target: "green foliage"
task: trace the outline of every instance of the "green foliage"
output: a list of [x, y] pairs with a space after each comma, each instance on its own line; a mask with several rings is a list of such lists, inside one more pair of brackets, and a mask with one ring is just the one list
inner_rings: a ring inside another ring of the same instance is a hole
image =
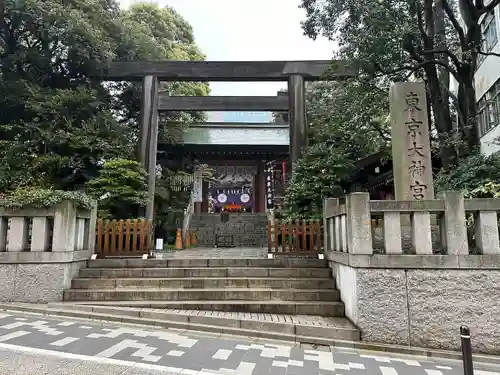
[[105, 216], [110, 215], [115, 218], [126, 218], [133, 209], [146, 204], [147, 194], [147, 186], [146, 182], [147, 174], [137, 161], [122, 159], [114, 159], [104, 163], [103, 167], [100, 171], [98, 176], [87, 183], [88, 193], [98, 201], [100, 216]]
[[[127, 10], [121, 10], [116, 0], [5, 0], [0, 9], [0, 192], [7, 192], [22, 187], [37, 186], [54, 189], [73, 190], [83, 186], [98, 173], [101, 161], [117, 158], [133, 158], [137, 140], [140, 99], [138, 85], [129, 83], [102, 83], [87, 77], [87, 70], [114, 60], [144, 60], [205, 59], [195, 44], [191, 26], [173, 9], [150, 4], [137, 4]], [[162, 87], [177, 95], [208, 95], [207, 83], [179, 83]], [[194, 118], [185, 113], [171, 113], [168, 118], [161, 120], [189, 122]], [[167, 141], [179, 133], [166, 126], [162, 126], [161, 140]], [[198, 114], [196, 120], [204, 118]]]
[[489, 156], [485, 156], [482, 154], [476, 154], [460, 161], [459, 165], [452, 169], [448, 170], [443, 170], [438, 173], [435, 178], [435, 186], [437, 192], [448, 190], [452, 190], [463, 191], [466, 196], [477, 197], [489, 191], [494, 195], [492, 189], [496, 186], [489, 183], [496, 184], [500, 182], [500, 154], [493, 154]]
[[294, 168], [294, 172], [287, 188], [284, 202], [286, 210], [286, 214], [289, 219], [303, 219], [316, 218], [320, 217], [324, 198], [329, 197], [341, 197], [344, 193], [344, 189], [348, 184], [348, 180], [353, 169], [353, 161], [347, 154], [329, 147], [324, 143], [317, 143], [307, 149], [303, 156], [299, 160]]
[[[480, 23], [483, 16], [499, 4], [500, 0], [485, 2], [437, 0], [392, 0], [384, 1], [362, 0], [301, 0], [301, 6], [306, 12], [306, 18], [303, 24], [304, 33], [312, 38], [323, 35], [336, 42], [338, 46], [337, 58], [345, 59], [361, 65], [361, 79], [388, 83], [416, 79], [425, 82], [433, 121], [439, 143], [442, 165], [450, 166], [456, 163], [458, 156], [464, 157], [475, 152], [479, 142], [476, 123], [476, 104], [474, 77], [481, 55], [488, 55], [490, 51], [480, 51], [484, 44]], [[453, 77], [456, 81], [457, 93], [450, 93], [450, 81]], [[453, 147], [449, 142], [451, 134], [460, 147]], [[456, 118], [459, 131], [454, 130]]]
[[356, 161], [380, 149], [386, 145], [389, 132], [387, 119], [388, 99], [386, 92], [376, 87], [356, 81], [349, 81], [342, 83], [322, 83], [312, 84], [308, 87], [307, 98], [308, 121], [310, 125], [309, 146], [297, 163], [284, 196], [284, 215], [289, 218], [317, 218], [321, 216], [323, 199], [329, 197], [341, 197], [350, 185], [350, 178], [354, 170]]
[[[204, 60], [205, 56], [195, 44], [192, 28], [182, 16], [170, 7], [161, 7], [155, 4], [147, 3], [139, 3], [122, 12], [120, 16], [120, 20], [123, 30], [122, 43], [117, 54], [124, 60]], [[159, 142], [179, 142], [182, 131], [188, 124], [203, 122], [206, 117], [204, 113], [170, 111], [166, 114], [162, 113], [160, 118], [159, 137]], [[126, 83], [120, 85], [121, 92], [120, 97], [121, 101], [129, 103], [126, 107], [120, 106], [123, 122], [130, 123], [136, 123], [140, 110], [140, 84]], [[209, 84], [198, 82], [174, 82], [170, 83], [162, 82], [160, 86], [160, 91], [168, 92], [172, 95], [185, 96], [205, 96], [209, 94]]]
[[82, 192], [76, 191], [66, 191], [38, 188], [20, 188], [15, 190], [14, 190], [9, 194], [0, 194], [0, 207], [16, 210], [24, 208], [44, 208], [51, 207], [65, 201], [73, 201], [77, 207], [88, 209], [92, 209], [96, 202], [90, 197]]
[[470, 198], [494, 198], [499, 199], [500, 197], [500, 184], [495, 182], [487, 182], [473, 190], [465, 197]]

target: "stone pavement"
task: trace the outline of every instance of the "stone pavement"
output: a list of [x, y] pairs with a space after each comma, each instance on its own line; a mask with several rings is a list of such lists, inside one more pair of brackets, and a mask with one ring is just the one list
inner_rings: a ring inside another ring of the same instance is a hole
[[[142, 327], [64, 318], [59, 318], [6, 312], [0, 315], [0, 374], [10, 375], [25, 374], [41, 375], [72, 374], [76, 375], [155, 374], [209, 375], [213, 374], [234, 375], [422, 375], [462, 375], [463, 371], [459, 362], [441, 359], [380, 354], [337, 348], [322, 347], [316, 348], [307, 345], [297, 346], [284, 342], [212, 335], [175, 330], [155, 330]], [[476, 365], [476, 375], [500, 375], [500, 366]]]
[[248, 247], [226, 248], [213, 248], [200, 247], [196, 248], [182, 250], [162, 252], [156, 253], [156, 257], [160, 259], [179, 258], [193, 258], [197, 259], [210, 258], [267, 258], [267, 248], [254, 248]]
[[290, 323], [291, 324], [310, 325], [324, 327], [331, 327], [339, 325], [339, 319], [331, 317], [326, 317], [315, 315], [301, 315], [279, 314], [258, 313], [242, 312], [207, 311], [201, 310], [162, 309], [142, 309], [142, 311], [149, 311], [159, 314], [188, 316], [207, 317], [223, 319], [240, 320], [249, 320], [263, 322]]

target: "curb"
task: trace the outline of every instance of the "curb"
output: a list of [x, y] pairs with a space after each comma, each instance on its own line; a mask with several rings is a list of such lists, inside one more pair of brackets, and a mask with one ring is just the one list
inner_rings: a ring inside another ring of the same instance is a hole
[[252, 336], [256, 336], [256, 332], [262, 332], [277, 335], [283, 334], [293, 337], [297, 336], [302, 337], [313, 337], [319, 340], [330, 340], [334, 337], [341, 340], [359, 340], [360, 334], [358, 329], [353, 326], [347, 327], [339, 325], [323, 325], [299, 324], [288, 322], [267, 321], [251, 319], [245, 319], [229, 317], [205, 316], [191, 313], [183, 314], [168, 313], [151, 309], [129, 308], [114, 306], [106, 306], [82, 304], [71, 304], [49, 303], [48, 308], [52, 310], [61, 310], [82, 311], [99, 314], [107, 314], [166, 322], [180, 322], [185, 324], [189, 327], [194, 326], [197, 330], [200, 325], [213, 326], [221, 328], [228, 328], [244, 330], [246, 335]]
[[[390, 345], [357, 341], [338, 340], [325, 338], [311, 337], [292, 334], [250, 330], [239, 328], [189, 323], [185, 322], [143, 318], [123, 315], [106, 314], [73, 310], [55, 309], [39, 306], [34, 306], [7, 304], [0, 304], [0, 310], [5, 311], [36, 313], [49, 316], [61, 316], [122, 323], [165, 328], [184, 329], [193, 331], [249, 337], [265, 338], [291, 342], [291, 343], [314, 344], [329, 346], [340, 348], [418, 356], [422, 357], [455, 360], [462, 360], [462, 354], [457, 351], [451, 351], [430, 349], [397, 345]], [[500, 365], [500, 356], [476, 354], [472, 356], [475, 362], [490, 365]]]

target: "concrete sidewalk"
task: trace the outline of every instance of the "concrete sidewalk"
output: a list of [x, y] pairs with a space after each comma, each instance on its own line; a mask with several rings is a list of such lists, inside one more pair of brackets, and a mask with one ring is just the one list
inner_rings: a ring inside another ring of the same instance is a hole
[[32, 350], [25, 348], [0, 348], [0, 375], [94, 375], [98, 374], [107, 375], [171, 375], [178, 374], [178, 372], [167, 372], [168, 368], [161, 366], [154, 366], [131, 362], [87, 357], [76, 355], [70, 355], [67, 353], [50, 352], [41, 350]]
[[[463, 375], [461, 362], [439, 358], [372, 352], [336, 347], [319, 347], [303, 344], [224, 335], [206, 334], [191, 331], [145, 327], [125, 324], [8, 312], [0, 315], [0, 375], [65, 375], [69, 374], [82, 375], [104, 374], [109, 375], [149, 374], [212, 375], [216, 374], [227, 375]], [[500, 366], [490, 363], [475, 363], [475, 375], [500, 375]]]

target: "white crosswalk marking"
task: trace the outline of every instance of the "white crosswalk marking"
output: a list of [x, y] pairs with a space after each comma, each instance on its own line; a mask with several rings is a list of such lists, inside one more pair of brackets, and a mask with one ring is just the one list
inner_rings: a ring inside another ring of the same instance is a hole
[[66, 327], [71, 326], [75, 324], [76, 324], [76, 322], [66, 321], [64, 322], [62, 322], [57, 325], [60, 326]]
[[69, 344], [78, 340], [79, 340], [79, 338], [71, 337], [67, 337], [53, 342], [49, 345], [61, 347]]
[[382, 374], [383, 375], [399, 375], [395, 368], [391, 367], [390, 367], [381, 366], [379, 367]]
[[13, 332], [0, 336], [0, 342], [8, 341], [8, 340], [16, 338], [30, 334], [30, 332], [26, 331], [17, 331]]
[[125, 349], [130, 348], [138, 349], [132, 356], [141, 358], [146, 361], [153, 362], [157, 362], [162, 358], [159, 356], [150, 355], [158, 348], [151, 347], [145, 344], [139, 343], [134, 340], [124, 340], [95, 355], [98, 357], [110, 358]]

